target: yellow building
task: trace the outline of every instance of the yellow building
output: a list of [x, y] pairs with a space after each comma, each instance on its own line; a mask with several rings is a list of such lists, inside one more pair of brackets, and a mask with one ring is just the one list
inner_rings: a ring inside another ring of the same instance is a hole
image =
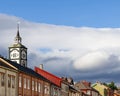
[[0, 57], [0, 96], [18, 96], [18, 90], [17, 86], [18, 82], [18, 78], [17, 80], [18, 77], [17, 75], [18, 75], [17, 69], [13, 66], [11, 65]]
[[104, 84], [99, 82], [95, 83], [92, 87], [98, 91], [99, 91], [100, 95], [103, 96], [113, 96], [113, 91], [108, 87]]

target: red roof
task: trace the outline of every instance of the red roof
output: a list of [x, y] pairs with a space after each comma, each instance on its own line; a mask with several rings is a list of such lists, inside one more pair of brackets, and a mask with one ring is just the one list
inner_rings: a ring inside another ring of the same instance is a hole
[[35, 67], [35, 70], [36, 72], [44, 77], [56, 85], [60, 87], [61, 85], [61, 78], [58, 77], [44, 70], [37, 67]]

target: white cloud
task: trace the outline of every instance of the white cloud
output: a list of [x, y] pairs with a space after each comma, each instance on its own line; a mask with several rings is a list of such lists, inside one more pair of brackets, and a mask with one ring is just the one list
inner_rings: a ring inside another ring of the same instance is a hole
[[105, 63], [106, 65], [107, 63], [107, 61], [109, 57], [109, 55], [104, 52], [100, 52], [96, 51], [98, 52], [91, 52], [84, 55], [77, 60], [75, 61], [74, 66], [75, 68], [80, 70], [83, 71], [88, 70], [86, 71], [91, 70], [97, 70], [95, 69], [99, 70], [98, 69], [100, 70], [102, 66], [103, 69]]
[[[100, 72], [102, 68], [107, 69], [105, 72], [112, 72], [112, 70], [118, 69], [119, 69], [119, 60], [116, 59], [116, 63], [113, 69], [106, 68], [113, 66], [110, 62], [108, 62], [111, 55], [118, 57], [120, 56], [120, 37], [120, 28], [100, 28], [80, 27], [64, 26], [60, 25], [44, 24], [26, 21], [26, 20], [13, 16], [6, 15], [4, 14], [0, 14], [0, 46], [2, 46], [1, 50], [2, 52], [3, 48], [7, 49], [10, 45], [14, 43], [14, 38], [16, 34], [17, 21], [20, 21], [20, 34], [22, 38], [22, 42], [28, 49], [28, 53], [30, 54], [31, 53], [36, 55], [32, 56], [34, 55], [30, 55], [27, 57], [35, 57], [33, 56], [37, 57], [32, 59], [33, 62], [27, 61], [29, 62], [28, 66], [35, 66], [44, 63], [47, 68], [45, 69], [52, 72], [56, 67], [55, 73], [59, 73], [66, 72], [65, 70], [67, 70], [67, 74], [71, 73], [73, 77], [75, 74], [76, 70], [80, 72], [83, 74], [81, 70], [87, 71], [88, 72], [88, 70], [90, 75], [92, 70], [93, 73], [93, 69], [99, 69], [97, 71], [98, 75], [102, 75], [98, 73]], [[41, 49], [45, 49], [43, 48], [49, 49], [51, 50], [43, 50], [47, 52], [45, 52], [41, 51]], [[84, 73], [84, 76], [86, 76], [85, 74], [89, 74], [88, 73]], [[108, 66], [108, 64], [111, 64], [111, 66]], [[119, 72], [119, 70], [116, 71]], [[80, 76], [79, 74], [78, 77]]]

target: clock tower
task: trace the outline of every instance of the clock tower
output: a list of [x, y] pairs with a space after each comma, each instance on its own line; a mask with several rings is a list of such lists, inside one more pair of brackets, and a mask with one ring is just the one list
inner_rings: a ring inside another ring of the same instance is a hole
[[20, 37], [19, 30], [19, 23], [17, 26], [17, 33], [15, 38], [14, 43], [13, 45], [9, 47], [9, 59], [12, 61], [16, 62], [21, 65], [25, 67], [27, 67], [27, 48], [23, 45], [22, 44], [22, 38]]

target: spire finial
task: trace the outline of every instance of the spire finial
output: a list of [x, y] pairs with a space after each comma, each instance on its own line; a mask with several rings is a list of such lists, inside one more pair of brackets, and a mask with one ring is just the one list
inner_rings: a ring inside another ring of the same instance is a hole
[[18, 20], [17, 25], [17, 30], [19, 33], [19, 28], [20, 22]]
[[20, 22], [17, 22], [17, 34], [15, 38], [15, 43], [21, 43], [21, 38], [19, 34], [19, 26]]

